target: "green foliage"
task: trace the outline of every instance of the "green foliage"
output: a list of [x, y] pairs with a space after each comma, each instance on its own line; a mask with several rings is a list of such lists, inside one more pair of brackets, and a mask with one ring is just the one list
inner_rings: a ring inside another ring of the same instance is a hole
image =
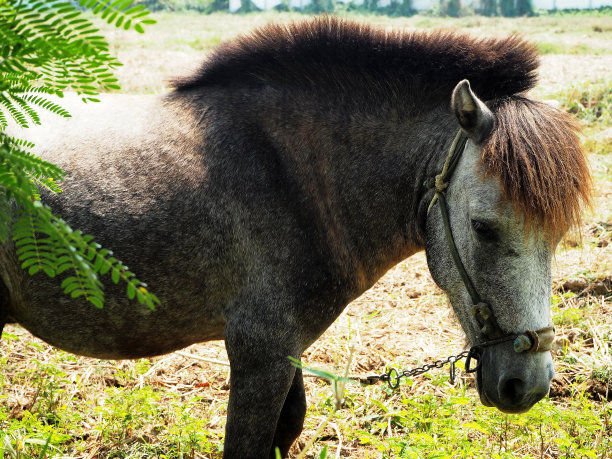
[[[159, 301], [110, 251], [101, 248], [91, 236], [74, 230], [40, 201], [39, 188], [54, 193], [62, 192], [59, 185], [63, 177], [62, 169], [31, 154], [33, 144], [5, 134], [11, 120], [21, 129], [40, 122], [39, 110], [43, 110], [68, 118], [70, 113], [48, 97], [52, 95], [62, 96], [65, 90], [75, 91], [86, 101], [95, 101], [99, 90], [119, 89], [113, 72], [120, 64], [109, 52], [109, 45], [99, 31], [72, 2], [64, 1], [34, 1], [0, 0], [0, 242], [5, 242], [12, 235], [22, 267], [33, 275], [41, 271], [50, 277], [62, 276], [62, 289], [73, 298], [83, 297], [97, 307], [103, 307], [104, 295], [98, 276], [110, 273], [113, 282], [124, 281], [127, 286], [127, 296], [153, 308]], [[143, 5], [132, 6], [131, 0], [98, 1], [94, 0], [78, 0], [79, 7], [89, 9], [114, 26], [144, 32], [144, 26], [154, 23]]]
[[237, 12], [240, 13], [247, 13], [260, 11], [260, 10], [255, 4], [252, 0], [242, 0], [241, 2], [241, 6], [238, 10]]
[[[12, 375], [12, 379], [7, 378], [15, 364], [0, 358], [0, 458], [37, 458], [46, 450], [48, 457], [84, 457], [83, 450], [93, 440], [104, 444], [95, 457], [156, 457], [163, 458], [196, 457], [194, 451], [218, 458], [222, 443], [221, 434], [211, 432], [210, 419], [221, 406], [204, 397], [191, 395], [186, 398], [178, 393], [165, 392], [152, 378], [155, 374], [149, 361], [130, 362], [126, 365], [113, 362], [82, 362], [79, 358], [61, 351], [46, 353], [44, 362], [36, 358], [41, 356], [36, 343], [28, 343], [26, 350], [30, 357], [28, 368]], [[25, 383], [31, 385], [36, 394], [17, 417], [5, 408], [12, 384]], [[3, 344], [17, 338], [4, 333]], [[87, 374], [78, 374], [78, 370], [87, 368]], [[140, 378], [145, 384], [136, 383]]]
[[577, 16], [601, 17], [612, 16], [612, 6], [602, 6], [592, 9], [576, 9], [572, 8], [568, 9], [552, 10], [554, 11], [547, 12], [547, 15], [560, 17]]
[[[537, 404], [527, 413], [511, 415], [483, 406], [474, 390], [465, 386], [453, 387], [448, 385], [448, 377], [438, 377], [427, 382], [410, 380], [396, 393], [383, 386], [357, 390], [346, 393], [344, 408], [336, 414], [336, 423], [345, 422], [342, 428], [345, 442], [357, 441], [370, 452], [373, 448], [378, 452], [367, 457], [397, 458], [514, 457], [519, 446], [523, 451], [521, 457], [545, 457], [549, 454], [555, 457], [606, 457], [612, 446], [610, 439], [610, 405], [591, 401], [580, 383], [571, 383], [572, 397], [561, 401], [545, 399]], [[325, 416], [334, 402], [333, 397], [327, 397], [308, 410], [310, 415]], [[338, 442], [321, 439], [320, 447], [325, 444], [332, 445]], [[314, 428], [308, 415], [306, 429]]]
[[562, 108], [575, 115], [588, 125], [599, 124], [599, 125], [608, 126], [612, 125], [612, 81], [601, 81], [595, 82], [587, 81], [578, 84], [574, 84], [567, 90], [562, 93], [559, 98]]
[[[216, 11], [227, 11], [229, 8], [229, 0], [142, 0], [135, 3], [145, 6], [149, 11], [193, 11], [209, 13]], [[249, 11], [255, 11], [254, 9]], [[244, 7], [245, 2], [243, 2]]]
[[501, 15], [507, 17], [532, 16], [534, 15], [534, 10], [532, 0], [481, 0], [480, 4], [480, 8], [477, 9], [477, 12], [486, 16], [494, 16]]
[[436, 15], [455, 17], [459, 17], [461, 12], [461, 0], [440, 0], [440, 1]]
[[[111, 71], [120, 65], [116, 58], [110, 55], [108, 44], [97, 28], [73, 5], [66, 1], [24, 2], [16, 0], [8, 0], [0, 4], [0, 40], [1, 44], [0, 85], [2, 93], [9, 92], [14, 95], [38, 93], [49, 94], [60, 94], [65, 90], [71, 90], [83, 95], [86, 100], [92, 100], [99, 90], [118, 89], [117, 81]], [[121, 0], [109, 1], [79, 0], [79, 6], [91, 9], [110, 24], [127, 29], [131, 28], [144, 33], [144, 26], [153, 23], [143, 6], [130, 7], [131, 1]], [[4, 105], [9, 110], [10, 105]]]
[[495, 0], [482, 0], [481, 5], [481, 9], [480, 13], [486, 16], [494, 16], [498, 15], [498, 8], [497, 1]]

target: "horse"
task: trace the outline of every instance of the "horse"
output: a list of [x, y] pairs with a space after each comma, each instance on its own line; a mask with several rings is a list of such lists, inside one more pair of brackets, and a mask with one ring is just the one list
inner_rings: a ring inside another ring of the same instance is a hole
[[42, 200], [73, 227], [93, 235], [144, 280], [162, 301], [154, 310], [127, 299], [123, 288], [105, 280], [105, 305], [100, 309], [62, 294], [59, 280], [21, 271], [12, 242], [2, 245], [0, 323], [17, 323], [50, 344], [73, 353], [105, 359], [130, 359], [165, 354], [200, 341], [224, 339], [230, 363], [230, 390], [224, 447], [224, 458], [274, 457], [276, 447], [284, 458], [303, 427], [306, 404], [302, 373], [287, 357], [298, 359], [350, 303], [396, 264], [424, 248], [432, 277], [446, 294], [474, 352], [476, 386], [483, 404], [511, 413], [525, 412], [547, 394], [554, 372], [551, 354], [551, 258], [562, 235], [577, 224], [590, 198], [591, 178], [578, 137], [579, 125], [566, 114], [525, 94], [536, 84], [539, 61], [535, 47], [519, 37], [480, 38], [449, 31], [390, 31], [328, 16], [284, 25], [268, 25], [219, 46], [194, 74], [174, 80], [171, 92], [160, 96], [107, 95], [98, 104], [66, 104], [74, 117], [68, 120], [44, 120], [42, 126], [26, 133], [41, 157], [58, 165], [67, 173], [59, 195], [42, 194]]

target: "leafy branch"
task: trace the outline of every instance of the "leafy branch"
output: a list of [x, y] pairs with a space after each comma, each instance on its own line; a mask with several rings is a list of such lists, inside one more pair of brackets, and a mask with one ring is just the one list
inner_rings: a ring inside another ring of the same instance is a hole
[[143, 33], [145, 26], [156, 23], [142, 5], [132, 6], [131, 0], [78, 0], [78, 7], [71, 1], [42, 1], [0, 0], [0, 242], [4, 243], [12, 236], [21, 266], [32, 275], [41, 272], [52, 278], [64, 274], [61, 286], [66, 294], [74, 298], [83, 297], [98, 308], [104, 304], [103, 286], [98, 277], [109, 274], [114, 283], [125, 282], [127, 297], [153, 308], [160, 300], [109, 250], [101, 247], [92, 236], [73, 229], [40, 200], [39, 189], [43, 188], [53, 193], [61, 192], [60, 184], [64, 174], [60, 168], [32, 154], [33, 143], [6, 134], [11, 119], [21, 129], [40, 124], [39, 109], [64, 117], [71, 116], [52, 96], [62, 97], [65, 90], [75, 91], [85, 101], [95, 101], [99, 91], [120, 89], [112, 71], [121, 65], [109, 52], [109, 45], [96, 27], [78, 9], [90, 9], [110, 24]]
[[61, 285], [65, 293], [73, 298], [84, 297], [98, 308], [102, 308], [104, 301], [102, 285], [98, 277], [110, 272], [112, 281], [117, 285], [121, 280], [127, 284], [127, 295], [129, 299], [135, 299], [153, 309], [159, 302], [158, 298], [147, 290], [147, 285], [137, 279], [122, 262], [112, 256], [112, 252], [103, 248], [94, 241], [94, 237], [74, 230], [63, 220], [52, 213], [50, 209], [39, 201], [33, 201], [31, 205], [24, 208], [13, 226], [13, 239], [17, 248], [17, 254], [22, 268], [27, 270], [32, 276], [41, 270], [51, 278], [70, 270], [76, 274], [65, 278]]

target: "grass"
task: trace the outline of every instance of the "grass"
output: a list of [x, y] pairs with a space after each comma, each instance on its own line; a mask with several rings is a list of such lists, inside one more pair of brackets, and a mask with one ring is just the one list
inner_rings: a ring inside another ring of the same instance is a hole
[[612, 49], [608, 48], [593, 48], [585, 44], [571, 45], [547, 42], [538, 42], [537, 45], [538, 49], [541, 54], [559, 54], [582, 55], [593, 55], [612, 54]]
[[[570, 235], [559, 248], [554, 262], [552, 310], [557, 333], [554, 354], [556, 372], [550, 396], [525, 415], [507, 415], [480, 405], [471, 377], [462, 374], [452, 386], [444, 369], [405, 381], [397, 392], [383, 385], [364, 387], [348, 384], [342, 392], [343, 404], [337, 409], [337, 396], [325, 380], [306, 378], [308, 409], [305, 430], [292, 451], [294, 458], [310, 439], [315, 442], [305, 457], [404, 458], [463, 457], [612, 458], [612, 358], [612, 264], [612, 148], [609, 70], [612, 66], [609, 45], [612, 35], [611, 16], [579, 14], [507, 19], [467, 17], [450, 20], [421, 16], [409, 18], [358, 17], [383, 26], [460, 28], [479, 35], [522, 33], [549, 51], [543, 58], [542, 81], [533, 94], [555, 100], [564, 109], [578, 116], [585, 125], [584, 144], [590, 156], [595, 183], [595, 209], [586, 215], [581, 237]], [[206, 360], [198, 360], [177, 354], [136, 361], [109, 362], [73, 356], [45, 345], [20, 328], [7, 326], [0, 342], [0, 458], [58, 457], [85, 458], [221, 458], [228, 393], [228, 368], [219, 362], [227, 359], [221, 342], [208, 343], [188, 349]], [[420, 254], [392, 269], [376, 286], [357, 299], [304, 356], [306, 366], [341, 373], [348, 363], [351, 374], [381, 373], [387, 365], [407, 368], [461, 351], [464, 338], [444, 298], [427, 273], [424, 257]], [[166, 78], [191, 70], [217, 44], [266, 21], [302, 19], [303, 14], [195, 15], [156, 13], [159, 25], [142, 36], [104, 27], [112, 48], [126, 64], [118, 74], [127, 92], [158, 93], [166, 91]]]
[[[548, 400], [539, 404], [526, 415], [507, 415], [482, 406], [464, 389], [447, 389], [444, 397], [426, 395], [402, 399], [399, 408], [390, 413], [373, 405], [370, 410], [372, 419], [370, 431], [361, 431], [360, 441], [365, 444], [374, 444], [383, 457], [398, 458], [436, 457], [443, 458], [457, 457], [459, 451], [461, 457], [542, 457], [548, 455], [564, 455], [568, 457], [598, 457], [599, 452], [611, 449], [610, 438], [597, 435], [601, 425], [599, 414], [610, 417], [610, 413], [601, 413], [588, 399], [579, 397], [565, 406], [556, 405]], [[380, 441], [379, 433], [388, 429], [394, 433], [390, 441]]]
[[587, 125], [597, 125], [608, 126], [612, 125], [612, 80], [604, 80], [600, 81], [585, 81], [578, 84], [574, 83], [559, 97], [562, 108], [575, 115]]

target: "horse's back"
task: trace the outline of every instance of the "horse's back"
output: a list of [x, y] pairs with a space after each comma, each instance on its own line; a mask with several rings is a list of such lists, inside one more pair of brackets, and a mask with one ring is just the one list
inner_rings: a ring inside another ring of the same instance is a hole
[[[247, 118], [253, 114], [239, 106], [223, 103], [223, 95], [207, 94], [195, 100], [168, 97], [108, 96], [97, 104], [68, 104], [73, 117], [69, 120], [43, 119], [43, 125], [26, 132], [42, 158], [57, 164], [67, 172], [60, 195], [43, 194], [43, 200], [72, 226], [92, 235], [120, 259], [159, 296], [162, 304], [153, 311], [126, 299], [125, 286], [105, 282], [105, 306], [99, 311], [82, 299], [76, 301], [61, 293], [61, 279], [48, 279], [41, 272], [32, 277], [20, 270], [11, 244], [2, 249], [1, 275], [10, 292], [9, 317], [49, 343], [75, 353], [107, 358], [129, 358], [169, 352], [198, 341], [227, 338], [227, 324], [233, 322], [232, 331], [248, 324], [255, 309], [258, 320], [265, 316], [290, 323], [331, 322], [349, 294], [337, 291], [338, 279], [320, 236], [295, 182], [297, 171], [281, 156], [264, 133]], [[339, 299], [321, 316], [319, 300], [331, 294]], [[301, 311], [286, 307], [298, 299]], [[308, 332], [302, 340], [311, 341], [317, 334]]]
[[[60, 292], [61, 279], [47, 279], [41, 272], [32, 277], [20, 270], [11, 242], [2, 247], [2, 278], [10, 293], [9, 320], [20, 323], [35, 334], [57, 346], [77, 353], [105, 357], [129, 357], [167, 352], [204, 339], [222, 338], [223, 320], [220, 310], [226, 301], [224, 297], [228, 275], [212, 268], [224, 257], [231, 258], [227, 216], [214, 211], [207, 183], [206, 149], [189, 112], [178, 109], [159, 97], [145, 96], [106, 95], [97, 103], [83, 104], [76, 96], [59, 99], [58, 103], [70, 111], [72, 118], [43, 115], [41, 125], [22, 130], [11, 130], [8, 134], [35, 142], [34, 152], [43, 159], [59, 165], [66, 173], [59, 196], [43, 192], [43, 201], [72, 226], [90, 234], [122, 260], [161, 297], [163, 305], [152, 311], [126, 299], [124, 285], [105, 284], [106, 303], [101, 311], [81, 299], [75, 301]], [[175, 328], [181, 332], [160, 333]]]

